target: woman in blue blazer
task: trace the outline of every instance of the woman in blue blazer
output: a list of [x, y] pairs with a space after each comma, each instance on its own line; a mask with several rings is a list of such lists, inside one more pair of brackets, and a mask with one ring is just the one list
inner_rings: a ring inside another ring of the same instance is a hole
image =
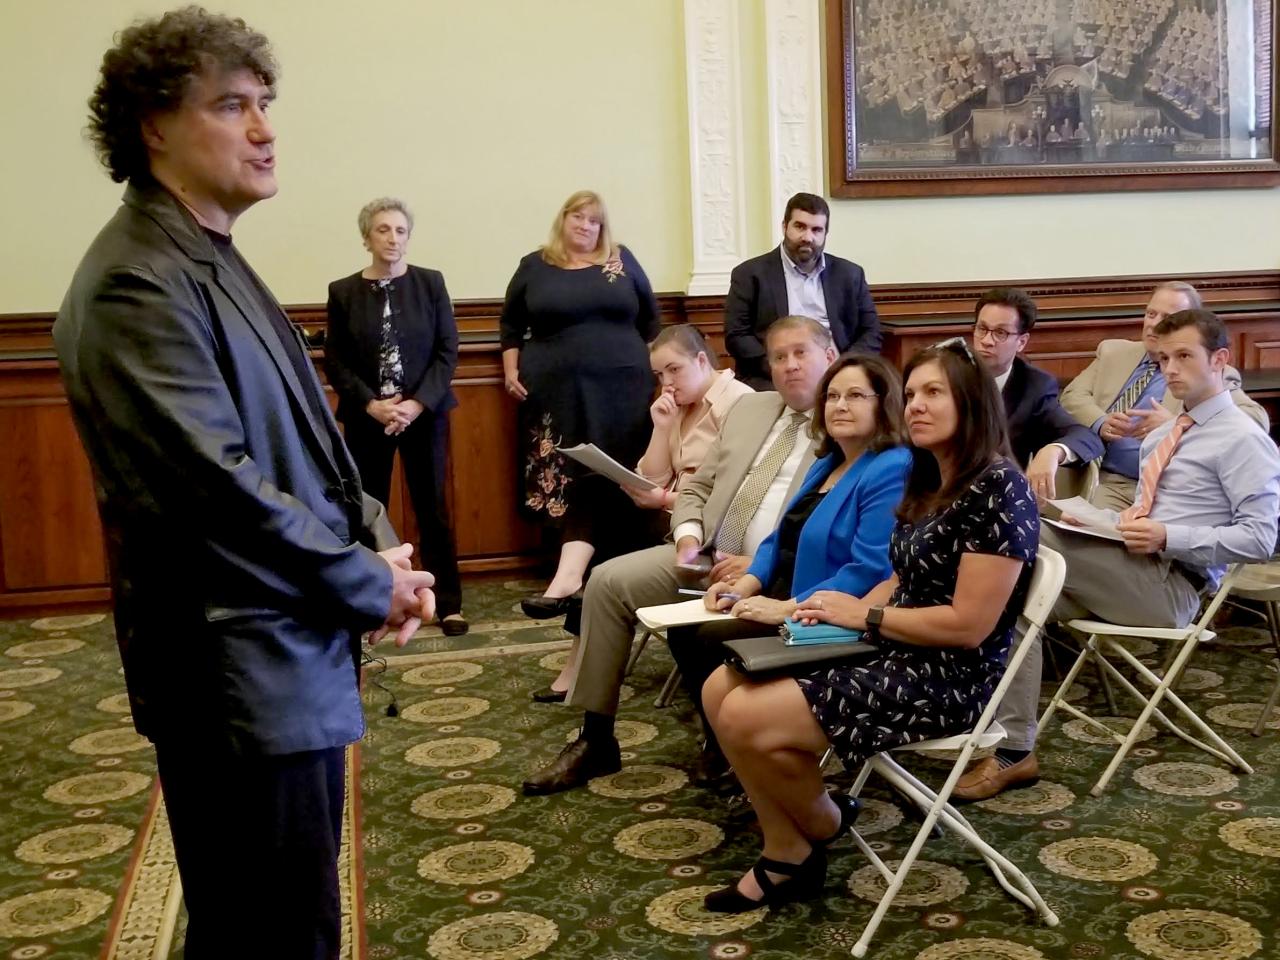
[[[904, 443], [901, 381], [895, 369], [878, 356], [854, 353], [843, 356], [827, 371], [818, 389], [810, 431], [817, 443], [817, 458], [774, 531], [760, 545], [747, 572], [730, 583], [717, 582], [707, 591], [706, 602], [710, 609], [731, 611], [737, 619], [669, 632], [669, 646], [696, 704], [704, 681], [723, 661], [720, 642], [737, 637], [760, 635], [792, 615], [799, 604], [817, 590], [836, 590], [860, 597], [891, 574], [888, 546], [912, 458]], [[695, 780], [713, 779], [725, 766], [710, 735]]]

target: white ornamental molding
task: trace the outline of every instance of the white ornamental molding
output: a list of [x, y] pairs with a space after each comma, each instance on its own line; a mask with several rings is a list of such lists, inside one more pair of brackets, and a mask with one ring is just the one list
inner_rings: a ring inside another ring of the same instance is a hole
[[730, 271], [746, 256], [746, 211], [737, 0], [685, 0], [685, 40], [691, 174], [693, 265], [687, 293], [694, 296], [724, 294], [728, 288]]
[[821, 107], [820, 32], [820, 0], [765, 0], [766, 75], [768, 88], [768, 125], [770, 160], [770, 223], [780, 222], [786, 200], [796, 192], [825, 193]]

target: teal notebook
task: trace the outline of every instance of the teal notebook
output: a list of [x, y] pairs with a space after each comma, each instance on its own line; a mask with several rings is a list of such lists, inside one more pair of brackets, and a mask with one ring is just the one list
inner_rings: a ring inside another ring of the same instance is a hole
[[785, 643], [791, 646], [822, 644], [845, 643], [859, 641], [863, 638], [864, 632], [821, 622], [806, 626], [797, 621], [788, 619], [781, 624], [779, 631]]

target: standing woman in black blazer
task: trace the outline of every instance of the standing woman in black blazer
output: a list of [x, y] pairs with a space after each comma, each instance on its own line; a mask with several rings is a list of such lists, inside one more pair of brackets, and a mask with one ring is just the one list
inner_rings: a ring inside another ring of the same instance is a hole
[[444, 490], [448, 444], [448, 412], [458, 404], [450, 388], [458, 357], [458, 335], [451, 304], [441, 272], [407, 264], [405, 257], [413, 226], [413, 215], [401, 200], [381, 197], [362, 208], [357, 223], [372, 262], [361, 271], [330, 284], [325, 362], [327, 375], [339, 397], [337, 414], [366, 492], [387, 504], [394, 456], [398, 449], [421, 532], [420, 556], [423, 566], [434, 575], [438, 614], [443, 632], [450, 636], [464, 634], [469, 626], [461, 614], [461, 593], [454, 540], [446, 514]]

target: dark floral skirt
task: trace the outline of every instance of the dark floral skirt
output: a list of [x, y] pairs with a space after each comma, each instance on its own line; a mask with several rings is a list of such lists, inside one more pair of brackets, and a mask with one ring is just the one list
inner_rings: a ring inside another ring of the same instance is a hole
[[568, 472], [568, 459], [556, 449], [561, 445], [561, 438], [557, 432], [550, 412], [543, 412], [538, 421], [528, 428], [523, 466], [523, 507], [525, 512], [552, 520], [560, 520], [567, 512], [567, 492], [574, 479]]

